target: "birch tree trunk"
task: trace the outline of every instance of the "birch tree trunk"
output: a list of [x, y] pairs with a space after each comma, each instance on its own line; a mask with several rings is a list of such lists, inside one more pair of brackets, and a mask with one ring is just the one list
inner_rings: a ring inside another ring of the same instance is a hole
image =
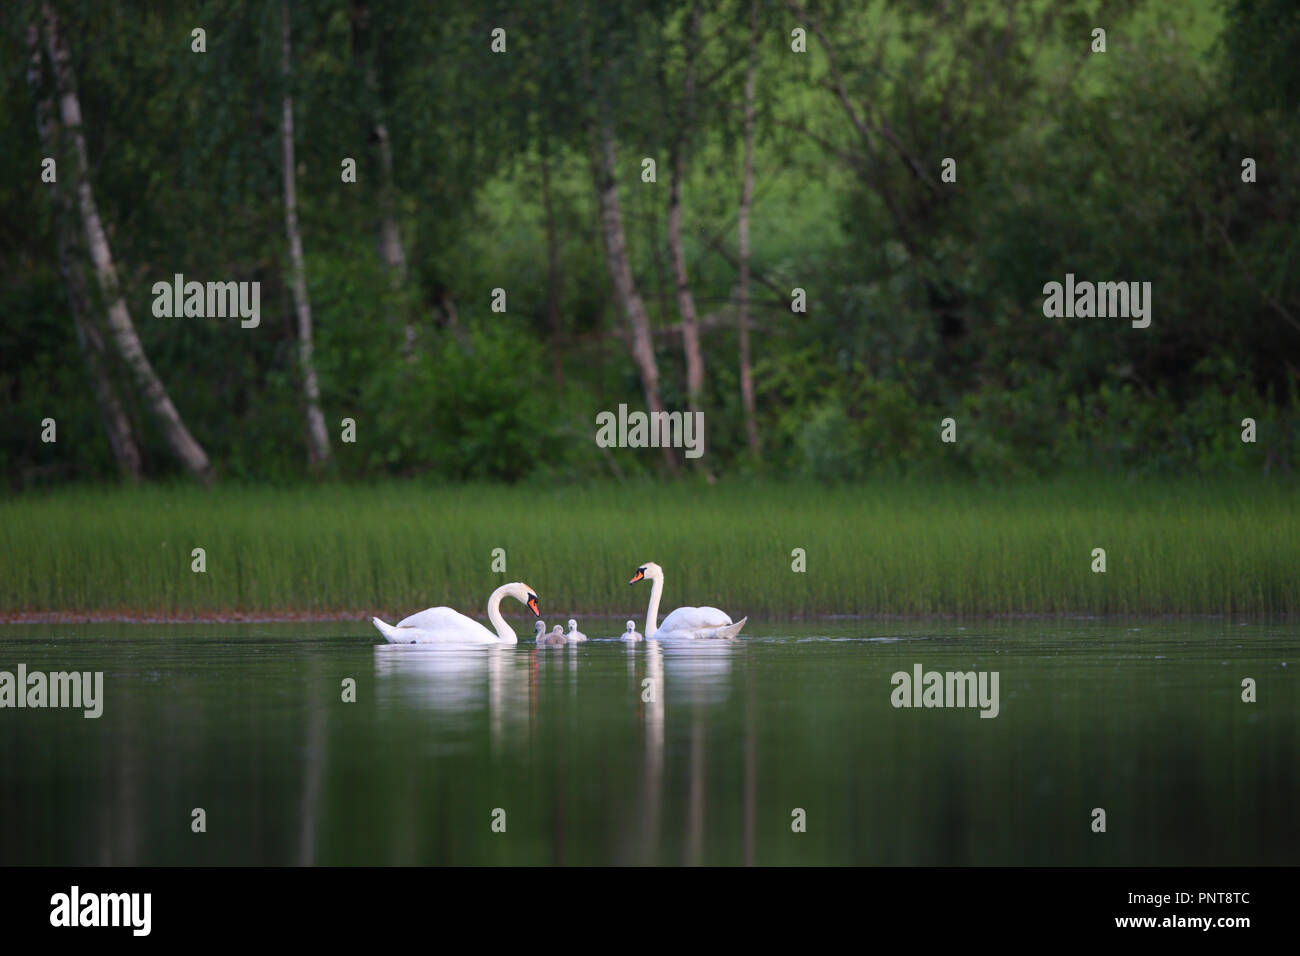
[[[354, 56], [372, 102], [372, 113], [369, 126], [369, 138], [374, 145], [379, 161], [381, 176], [379, 191], [379, 254], [388, 271], [391, 291], [398, 292], [405, 287], [408, 272], [407, 259], [396, 214], [396, 191], [390, 137], [378, 105], [380, 92], [376, 70], [368, 54], [367, 41], [370, 11], [364, 0], [353, 0], [351, 8], [353, 48]], [[416, 328], [409, 320], [404, 327], [403, 356], [410, 359], [414, 351]]]
[[[659, 378], [647, 312], [633, 276], [627, 252], [625, 235], [616, 177], [616, 155], [613, 133], [606, 115], [602, 110], [593, 142], [593, 162], [607, 263], [617, 302], [630, 327], [632, 356], [640, 375], [648, 408], [651, 413], [664, 411], [659, 389]], [[676, 456], [671, 448], [663, 447], [662, 452], [671, 473], [677, 476], [679, 469]]]
[[395, 212], [392, 151], [388, 131], [382, 120], [375, 119], [372, 126], [372, 133], [380, 159], [382, 178], [380, 194], [380, 240], [381, 256], [389, 272], [394, 289], [400, 289], [405, 282], [407, 273], [407, 260]]
[[[86, 278], [72, 224], [75, 216], [66, 192], [60, 189], [57, 180], [49, 185], [54, 207], [54, 221], [60, 270], [68, 297], [79, 348], [87, 367], [97, 406], [105, 428], [113, 457], [123, 477], [136, 483], [142, 479], [142, 459], [130, 421], [112, 378], [105, 343], [95, 322]], [[39, 25], [33, 22], [28, 25], [26, 34], [29, 59], [27, 78], [36, 102], [37, 129], [40, 142], [47, 154], [56, 158], [56, 166], [67, 154], [62, 148], [62, 133], [54, 118], [54, 104], [44, 85]]]
[[548, 309], [552, 339], [553, 371], [557, 386], [564, 387], [563, 353], [563, 324], [560, 301], [560, 282], [559, 243], [555, 220], [550, 180], [551, 155], [544, 144], [540, 155], [542, 201], [547, 248], [548, 274]]
[[738, 308], [739, 370], [746, 434], [750, 451], [757, 463], [761, 463], [751, 362], [749, 324], [750, 249], [749, 219], [753, 196], [754, 107], [757, 61], [758, 33], [758, 4], [755, 0], [751, 5], [751, 44], [744, 91], [744, 164], [741, 195], [738, 213], [738, 261], [739, 275]]
[[68, 235], [66, 226], [59, 227], [58, 252], [60, 267], [68, 293], [78, 344], [86, 362], [99, 411], [104, 424], [113, 457], [123, 477], [132, 482], [140, 482], [143, 477], [142, 458], [129, 417], [112, 379], [106, 346], [92, 312], [86, 279], [79, 257], [80, 251]]
[[207, 455], [188, 430], [144, 352], [120, 288], [110, 246], [98, 211], [90, 181], [88, 159], [79, 100], [69, 52], [60, 30], [57, 14], [48, 0], [43, 0], [42, 9], [47, 49], [54, 73], [59, 104], [59, 114], [72, 161], [77, 205], [102, 302], [106, 304], [106, 323], [119, 352], [170, 448], [186, 469], [197, 479], [205, 483], [211, 479], [211, 467]]
[[313, 319], [305, 281], [305, 269], [301, 238], [297, 216], [296, 175], [292, 97], [290, 93], [291, 69], [291, 39], [289, 5], [286, 0], [282, 4], [282, 77], [284, 85], [282, 135], [285, 221], [291, 261], [291, 283], [298, 329], [299, 368], [305, 416], [306, 436], [309, 464], [313, 470], [323, 467], [330, 459], [330, 445], [320, 405], [319, 387], [313, 361]]
[[692, 121], [695, 78], [695, 56], [701, 16], [700, 5], [693, 4], [683, 89], [681, 126], [674, 143], [670, 181], [668, 221], [668, 240], [678, 307], [682, 318], [682, 337], [686, 368], [688, 406], [691, 411], [697, 410], [701, 402], [704, 384], [704, 366], [698, 328], [698, 314], [688, 278], [681, 233], [681, 182], [684, 175], [688, 130]]
[[681, 233], [681, 180], [684, 174], [684, 159], [680, 152], [674, 157], [670, 181], [668, 223], [668, 240], [678, 308], [682, 319], [682, 336], [686, 370], [688, 404], [691, 410], [697, 410], [702, 399], [705, 372], [700, 341], [698, 314], [689, 281]]

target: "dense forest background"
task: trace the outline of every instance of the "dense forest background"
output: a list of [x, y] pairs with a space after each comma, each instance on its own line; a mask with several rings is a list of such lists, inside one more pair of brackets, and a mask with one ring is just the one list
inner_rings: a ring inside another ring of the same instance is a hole
[[[1292, 471], [1300, 462], [1300, 276], [1291, 267], [1300, 244], [1300, 7], [1291, 0], [933, 0], [808, 3], [771, 0], [535, 0], [515, 3], [376, 0], [176, 3], [19, 0], [0, 14], [0, 466], [10, 489], [60, 482], [172, 477], [260, 481], [426, 475], [448, 480], [569, 481], [590, 477], [759, 475], [844, 480], [879, 475], [974, 475], [996, 479], [1083, 469], [1133, 473]], [[702, 458], [596, 446], [595, 414], [618, 406], [704, 411], [708, 453]], [[1043, 283], [1078, 279], [1152, 282], [1152, 325], [1143, 330], [1120, 318], [1044, 318]], [[261, 282], [261, 321], [154, 316], [152, 284], [180, 273], [189, 281]], [[938, 440], [946, 417], [957, 420], [957, 443]], [[1245, 417], [1257, 420], [1258, 442], [1241, 442]], [[44, 158], [56, 159], [57, 182], [42, 181]], [[42, 441], [45, 419], [55, 419], [58, 441]], [[956, 182], [942, 181], [944, 159], [955, 159]]]

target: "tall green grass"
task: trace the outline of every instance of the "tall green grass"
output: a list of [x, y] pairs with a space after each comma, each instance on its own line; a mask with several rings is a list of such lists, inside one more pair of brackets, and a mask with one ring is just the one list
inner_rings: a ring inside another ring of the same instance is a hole
[[[1295, 486], [1262, 480], [1129, 482], [1116, 478], [1001, 485], [895, 483], [831, 488], [813, 485], [600, 485], [568, 488], [436, 487], [416, 483], [293, 489], [161, 487], [69, 490], [0, 500], [0, 610], [7, 612], [371, 612], [396, 615], [440, 603], [478, 614], [492, 588], [506, 580], [524, 580], [539, 592], [545, 617], [574, 612], [643, 614], [650, 586], [625, 584], [639, 562], [657, 561], [666, 568], [665, 611], [682, 604], [715, 604], [735, 615], [775, 616], [844, 614], [1191, 613], [1289, 614], [1300, 611], [1300, 527]], [[491, 572], [493, 548], [506, 549], [507, 574]], [[1106, 548], [1107, 573], [1092, 573], [1092, 549]], [[191, 572], [191, 550], [206, 551], [206, 573]], [[792, 572], [792, 550], [806, 549], [806, 573]]]

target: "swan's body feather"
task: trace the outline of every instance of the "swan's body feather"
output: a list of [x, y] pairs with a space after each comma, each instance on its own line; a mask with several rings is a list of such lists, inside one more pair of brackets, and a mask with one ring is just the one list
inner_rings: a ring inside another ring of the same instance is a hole
[[398, 622], [397, 627], [403, 627], [434, 631], [463, 628], [468, 629], [476, 629], [486, 634], [491, 633], [486, 627], [468, 616], [449, 607], [439, 606], [421, 611], [411, 615]]
[[404, 618], [396, 625], [390, 625], [376, 617], [372, 618], [373, 624], [390, 644], [516, 644], [517, 639], [513, 631], [500, 615], [500, 603], [503, 597], [509, 596], [527, 605], [534, 614], [539, 614], [536, 594], [521, 581], [499, 586], [489, 597], [487, 609], [488, 617], [496, 629], [492, 630], [473, 619], [449, 607], [443, 606], [426, 609]]
[[661, 640], [684, 639], [731, 639], [737, 636], [747, 621], [747, 617], [733, 623], [730, 616], [716, 607], [708, 606], [688, 606], [678, 608], [667, 615], [662, 624], [656, 624], [663, 585], [663, 569], [655, 562], [648, 562], [639, 567], [630, 584], [646, 578], [652, 581], [652, 590], [646, 618], [646, 637]]
[[734, 623], [729, 615], [719, 609], [709, 606], [696, 607], [687, 606], [678, 608], [668, 614], [660, 625], [659, 631], [696, 631], [728, 626]]
[[437, 607], [423, 610], [404, 619], [394, 626], [386, 624], [377, 618], [373, 619], [376, 627], [389, 643], [457, 643], [490, 644], [501, 643], [499, 637], [477, 621], [448, 607]]
[[[738, 635], [747, 621], [747, 617], [737, 622], [726, 621], [714, 624], [698, 623], [694, 626], [675, 626], [670, 629], [663, 625], [652, 636], [657, 640], [689, 639], [693, 640], [710, 639], [732, 639]], [[706, 609], [703, 608], [683, 608], [678, 610], [694, 611]]]

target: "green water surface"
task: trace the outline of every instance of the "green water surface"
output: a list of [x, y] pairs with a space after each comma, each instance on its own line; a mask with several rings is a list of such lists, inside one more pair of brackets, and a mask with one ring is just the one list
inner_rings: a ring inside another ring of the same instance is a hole
[[[751, 621], [739, 642], [624, 645], [622, 619], [581, 621], [592, 640], [575, 648], [440, 648], [383, 645], [368, 624], [0, 624], [0, 669], [103, 671], [103, 715], [89, 720], [76, 710], [0, 709], [0, 864], [1300, 864], [1297, 798], [1300, 626], [1208, 620], [1029, 619], [1013, 621]], [[971, 708], [894, 708], [892, 673], [922, 670], [998, 672], [999, 713], [990, 719]], [[1241, 701], [1245, 678], [1256, 681], [1257, 702]], [[1093, 832], [1094, 808], [1106, 810], [1106, 832]], [[194, 809], [205, 811], [206, 832], [193, 832]], [[348, 678], [355, 681], [355, 703], [342, 700]]]

